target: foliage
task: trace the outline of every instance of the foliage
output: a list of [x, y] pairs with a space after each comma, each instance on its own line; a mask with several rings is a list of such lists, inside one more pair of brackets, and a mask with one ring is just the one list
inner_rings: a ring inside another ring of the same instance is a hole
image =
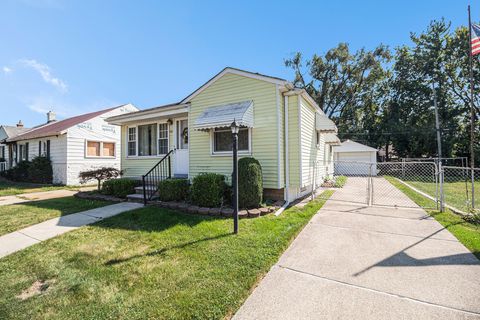
[[29, 176], [28, 174], [31, 163], [30, 161], [21, 161], [14, 167], [2, 172], [2, 176], [10, 180], [14, 181], [25, 182], [29, 182]]
[[31, 162], [28, 168], [27, 175], [28, 173], [28, 180], [29, 182], [45, 184], [51, 184], [53, 180], [53, 173], [51, 161], [46, 157], [39, 156], [34, 158]]
[[120, 178], [116, 179], [111, 179], [103, 182], [102, 187], [102, 193], [107, 195], [111, 195], [120, 198], [125, 198], [127, 195], [135, 193], [135, 187], [139, 185], [139, 182], [131, 179], [125, 178]]
[[160, 182], [158, 186], [159, 188], [158, 193], [160, 201], [182, 201], [187, 199], [188, 194], [190, 186], [188, 179], [167, 179]]
[[338, 176], [336, 177], [335, 178], [334, 187], [337, 188], [341, 188], [345, 185], [347, 181], [347, 177], [345, 176]]
[[101, 181], [106, 180], [117, 178], [117, 177], [121, 176], [122, 172], [119, 170], [115, 168], [111, 167], [102, 167], [102, 168], [84, 171], [80, 172], [79, 175], [80, 183], [86, 183], [93, 180], [97, 180], [98, 184], [98, 190], [100, 190], [101, 186]]
[[192, 183], [191, 192], [191, 199], [193, 203], [202, 207], [218, 207], [222, 205], [224, 200], [223, 198], [226, 186], [225, 180], [225, 176], [220, 174], [212, 173], [201, 173], [194, 178]]
[[260, 206], [262, 202], [263, 190], [262, 173], [262, 169], [259, 161], [255, 159], [250, 157], [242, 158], [238, 161], [238, 175], [239, 179], [238, 183], [239, 191], [239, 208], [256, 208]]
[[[320, 56], [316, 55], [304, 62], [301, 52], [284, 62], [295, 72], [294, 82], [296, 86], [306, 89], [325, 113], [335, 121], [339, 129], [339, 136], [343, 139], [351, 139], [374, 147], [387, 149], [386, 161], [393, 156], [404, 157], [437, 157], [437, 152], [433, 97], [435, 92], [438, 107], [442, 140], [442, 157], [469, 156], [470, 105], [469, 78], [469, 50], [468, 29], [462, 25], [453, 31], [450, 23], [443, 20], [432, 21], [424, 31], [418, 34], [410, 33], [411, 44], [398, 47], [391, 53], [387, 47], [380, 45], [372, 51], [361, 49], [356, 52], [350, 52], [348, 45], [342, 43]], [[473, 66], [474, 90], [476, 103], [480, 100], [480, 62], [475, 55]], [[475, 128], [475, 140], [480, 140], [479, 129]], [[480, 160], [479, 147], [475, 146], [476, 159]], [[477, 122], [479, 107], [475, 102], [475, 116]]]

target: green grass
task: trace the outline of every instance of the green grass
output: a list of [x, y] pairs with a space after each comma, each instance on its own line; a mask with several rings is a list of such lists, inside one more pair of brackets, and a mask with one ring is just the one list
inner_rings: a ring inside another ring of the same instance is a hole
[[79, 199], [74, 197], [67, 197], [63, 198], [53, 199], [48, 200], [27, 202], [25, 203], [13, 205], [0, 206], [0, 235], [6, 234], [43, 221], [53, 218], [73, 213], [91, 209], [98, 207], [104, 206], [109, 204], [109, 202], [101, 201], [95, 201], [83, 199]]
[[347, 181], [347, 177], [345, 176], [337, 176], [335, 179], [334, 187], [337, 188], [341, 188], [345, 185]]
[[71, 190], [77, 190], [81, 187], [77, 186], [71, 186], [49, 185], [45, 185], [28, 183], [20, 182], [15, 182], [3, 179], [0, 178], [0, 196], [5, 196], [21, 194], [26, 193], [40, 192], [45, 191], [62, 190], [66, 189]]
[[[0, 319], [219, 319], [228, 318], [238, 309], [256, 284], [272, 266], [294, 238], [323, 204], [325, 200], [315, 200], [302, 208], [290, 208], [278, 217], [271, 215], [255, 219], [240, 219], [239, 235], [232, 235], [233, 221], [226, 219], [184, 214], [170, 210], [150, 207], [128, 212], [63, 235], [4, 258], [0, 260]], [[51, 285], [43, 294], [21, 301], [16, 296], [29, 287], [37, 280], [50, 281]]]
[[[465, 212], [470, 212], [470, 205], [469, 203], [471, 191], [471, 183], [468, 182], [467, 184], [463, 181], [458, 181], [454, 182], [444, 182], [443, 186], [444, 190], [444, 197], [445, 203]], [[436, 191], [435, 182], [429, 182], [419, 181], [419, 179], [401, 179], [410, 185], [434, 197]], [[480, 182], [475, 182], [475, 199], [480, 201]], [[467, 190], [468, 192], [468, 199], [467, 196]]]
[[[442, 213], [436, 210], [430, 210], [426, 209], [426, 211], [448, 230], [480, 260], [480, 224], [472, 223], [465, 220], [460, 216], [447, 209]], [[428, 207], [432, 207], [432, 201], [414, 191], [401, 183], [394, 178], [390, 177], [385, 177], [386, 179], [405, 194], [412, 200], [420, 206], [425, 208]]]

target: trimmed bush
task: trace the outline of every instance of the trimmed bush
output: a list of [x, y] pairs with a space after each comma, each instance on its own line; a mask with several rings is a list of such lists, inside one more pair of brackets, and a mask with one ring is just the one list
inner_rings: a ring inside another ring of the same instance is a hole
[[224, 176], [219, 174], [211, 173], [202, 173], [195, 177], [192, 184], [191, 191], [191, 199], [193, 203], [201, 207], [220, 207], [223, 203], [223, 198], [225, 190], [226, 185]]
[[239, 206], [242, 208], [256, 208], [260, 206], [262, 202], [263, 193], [262, 170], [260, 163], [254, 158], [249, 157], [245, 158], [241, 158], [238, 163], [238, 175], [239, 179], [238, 183], [239, 187]]
[[189, 179], [167, 179], [160, 182], [158, 186], [159, 188], [158, 192], [160, 201], [181, 201], [186, 200], [188, 195], [189, 189]]
[[113, 179], [103, 182], [102, 187], [102, 194], [110, 195], [121, 198], [125, 198], [127, 195], [135, 193], [135, 187], [139, 185], [139, 182], [131, 179], [125, 178], [121, 178], [117, 179]]
[[45, 184], [51, 184], [53, 179], [53, 172], [51, 162], [47, 157], [43, 157], [39, 156], [34, 158], [31, 162], [28, 169], [28, 180], [31, 182]]

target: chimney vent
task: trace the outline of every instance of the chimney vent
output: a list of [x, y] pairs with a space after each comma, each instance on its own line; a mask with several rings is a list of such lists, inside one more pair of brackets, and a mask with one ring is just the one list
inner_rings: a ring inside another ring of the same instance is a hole
[[20, 119], [16, 126], [19, 128], [23, 128], [24, 126], [21, 120]]
[[47, 114], [47, 123], [50, 123], [56, 121], [56, 117], [55, 112], [51, 111], [50, 110]]

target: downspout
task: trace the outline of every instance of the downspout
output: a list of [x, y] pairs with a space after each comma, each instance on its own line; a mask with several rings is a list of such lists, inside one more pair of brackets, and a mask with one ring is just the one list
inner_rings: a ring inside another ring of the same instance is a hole
[[289, 203], [289, 150], [288, 143], [289, 141], [288, 136], [289, 132], [288, 119], [288, 96], [283, 93], [284, 97], [284, 143], [285, 159], [284, 164], [285, 162], [285, 181], [284, 194], [285, 202], [283, 206], [275, 213], [275, 217], [279, 215], [288, 207]]

